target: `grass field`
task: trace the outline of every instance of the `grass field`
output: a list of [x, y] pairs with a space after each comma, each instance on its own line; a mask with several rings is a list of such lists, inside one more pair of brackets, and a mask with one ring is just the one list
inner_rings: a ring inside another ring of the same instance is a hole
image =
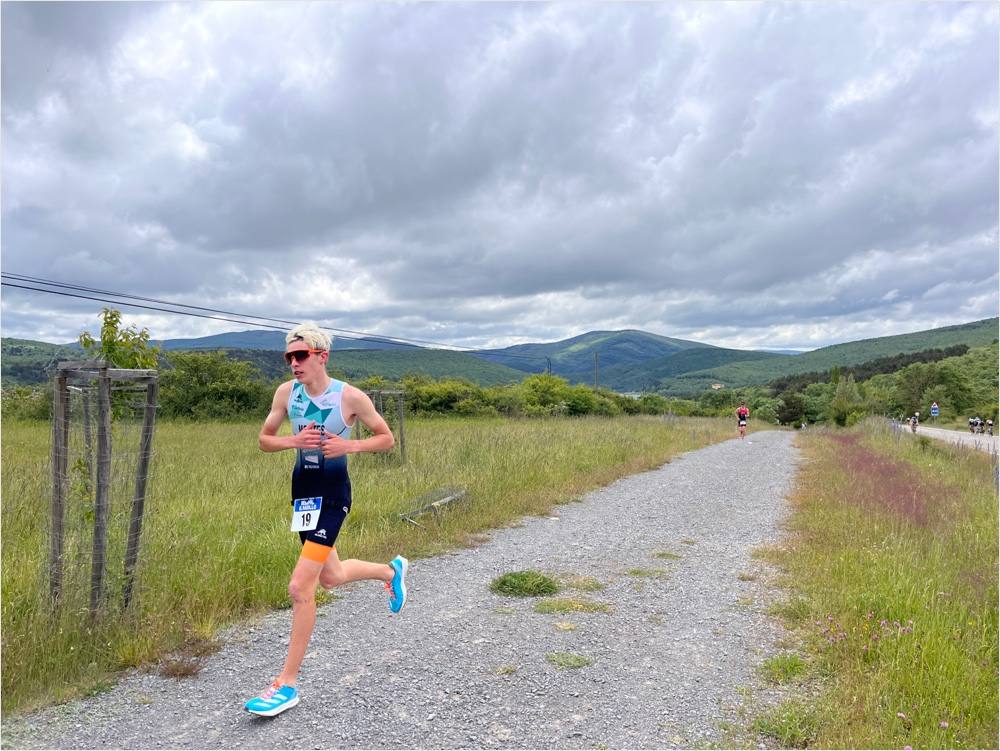
[[791, 598], [776, 610], [794, 631], [806, 665], [800, 678], [811, 686], [799, 694], [816, 698], [790, 700], [756, 719], [755, 729], [773, 738], [774, 745], [786, 747], [865, 748], [998, 748], [998, 552], [997, 467], [994, 458], [980, 452], [960, 449], [924, 437], [895, 434], [883, 423], [872, 422], [852, 432], [811, 431], [798, 437], [808, 461], [800, 472], [788, 542], [779, 550], [760, 552], [780, 565]]
[[[108, 687], [116, 669], [152, 664], [181, 645], [206, 645], [222, 626], [274, 607], [288, 607], [287, 580], [298, 553], [297, 536], [288, 531], [291, 453], [265, 454], [257, 449], [257, 424], [159, 424], [156, 434], [136, 600], [128, 613], [120, 612], [125, 520], [132, 486], [122, 466], [116, 489], [109, 540], [107, 604], [96, 619], [88, 613], [91, 507], [85, 491], [87, 473], [72, 463], [64, 593], [61, 608], [52, 609], [47, 596], [47, 537], [50, 491], [50, 430], [46, 424], [6, 421], [2, 433], [2, 586], [3, 712], [17, 712]], [[476, 534], [508, 523], [520, 516], [544, 513], [552, 506], [625, 475], [659, 465], [679, 453], [734, 436], [730, 420], [622, 417], [536, 420], [468, 419], [415, 420], [407, 423], [408, 464], [402, 465], [392, 456], [351, 457], [354, 505], [337, 546], [341, 556], [386, 561], [398, 551], [415, 558], [476, 541]], [[397, 519], [414, 499], [441, 486], [465, 486], [468, 498], [421, 529]]]

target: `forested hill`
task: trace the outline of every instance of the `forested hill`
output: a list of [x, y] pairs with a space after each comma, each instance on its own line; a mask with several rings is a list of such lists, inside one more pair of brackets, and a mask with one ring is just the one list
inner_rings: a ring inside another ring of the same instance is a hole
[[[517, 382], [530, 373], [543, 373], [551, 363], [551, 372], [574, 383], [594, 384], [617, 391], [655, 391], [665, 395], [695, 396], [719, 382], [730, 388], [763, 384], [798, 374], [828, 372], [832, 366], [856, 366], [876, 359], [961, 345], [982, 346], [998, 339], [998, 318], [994, 318], [967, 324], [841, 344], [794, 356], [762, 351], [735, 350], [633, 330], [592, 332], [558, 342], [519, 345], [499, 350], [460, 352], [409, 347], [386, 348], [387, 343], [371, 339], [362, 345], [371, 349], [347, 348], [354, 340], [337, 339], [331, 357], [331, 368], [353, 380], [376, 375], [393, 381], [410, 372], [436, 378], [459, 378], [483, 385]], [[163, 343], [167, 367], [173, 350], [225, 349], [228, 357], [253, 363], [267, 381], [288, 376], [282, 353], [285, 335], [275, 331], [250, 331], [189, 340], [169, 340]], [[2, 341], [2, 375], [4, 386], [41, 384], [51, 380], [51, 366], [60, 359], [78, 359], [81, 355], [79, 348], [4, 337]]]
[[500, 349], [477, 351], [479, 357], [527, 372], [535, 372], [550, 367], [551, 373], [573, 382], [593, 383], [596, 374], [601, 385], [624, 391], [650, 388], [661, 378], [724, 363], [766, 357], [785, 357], [785, 355], [722, 348], [699, 342], [667, 337], [636, 330], [616, 331], [593, 331], [558, 342], [522, 344]]
[[1000, 320], [996, 317], [969, 323], [892, 336], [868, 339], [825, 347], [793, 357], [745, 361], [687, 373], [662, 382], [659, 392], [670, 395], [698, 394], [713, 383], [721, 383], [728, 387], [738, 387], [764, 384], [782, 377], [813, 372], [829, 371], [833, 367], [855, 366], [876, 359], [933, 349], [941, 349], [961, 344], [973, 347], [989, 345], [998, 339]]
[[[470, 354], [455, 351], [409, 348], [388, 350], [370, 349], [353, 349], [335, 350], [331, 353], [328, 369], [353, 381], [377, 375], [393, 382], [409, 374], [420, 374], [435, 379], [454, 378], [467, 380], [485, 386], [520, 382], [525, 376], [524, 372], [482, 360]], [[283, 350], [273, 351], [250, 349], [225, 349], [228, 358], [252, 363], [266, 380], [290, 379], [289, 369], [283, 358]], [[165, 356], [169, 362], [171, 352], [165, 352]]]

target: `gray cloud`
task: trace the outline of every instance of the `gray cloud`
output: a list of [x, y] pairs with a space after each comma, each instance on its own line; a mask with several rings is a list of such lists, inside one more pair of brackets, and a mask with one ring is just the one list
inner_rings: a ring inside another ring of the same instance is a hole
[[[3, 3], [3, 266], [7, 270], [271, 316], [336, 321], [346, 328], [477, 345], [560, 338], [596, 328], [637, 328], [735, 346], [822, 346], [858, 331], [869, 337], [997, 315], [998, 12], [996, 6], [980, 4], [608, 4], [108, 3]], [[4, 335], [72, 338], [78, 330], [61, 299], [4, 291]], [[143, 318], [157, 336], [190, 335], [234, 328], [170, 316]]]

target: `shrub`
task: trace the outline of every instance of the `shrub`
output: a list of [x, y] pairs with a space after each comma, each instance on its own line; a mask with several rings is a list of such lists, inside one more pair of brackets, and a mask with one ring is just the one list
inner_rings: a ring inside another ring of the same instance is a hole
[[13, 386], [2, 390], [2, 399], [0, 399], [0, 410], [4, 418], [12, 419], [51, 420], [53, 395], [51, 386], [41, 387]]

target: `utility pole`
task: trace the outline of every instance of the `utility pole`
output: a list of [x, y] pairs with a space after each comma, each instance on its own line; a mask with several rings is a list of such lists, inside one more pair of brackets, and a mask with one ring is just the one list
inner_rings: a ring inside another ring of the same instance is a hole
[[546, 374], [551, 375], [552, 370], [550, 357], [546, 356], [545, 358], [547, 362]]
[[595, 366], [595, 379], [594, 386], [595, 392], [599, 389], [599, 353], [595, 350], [594, 354]]

